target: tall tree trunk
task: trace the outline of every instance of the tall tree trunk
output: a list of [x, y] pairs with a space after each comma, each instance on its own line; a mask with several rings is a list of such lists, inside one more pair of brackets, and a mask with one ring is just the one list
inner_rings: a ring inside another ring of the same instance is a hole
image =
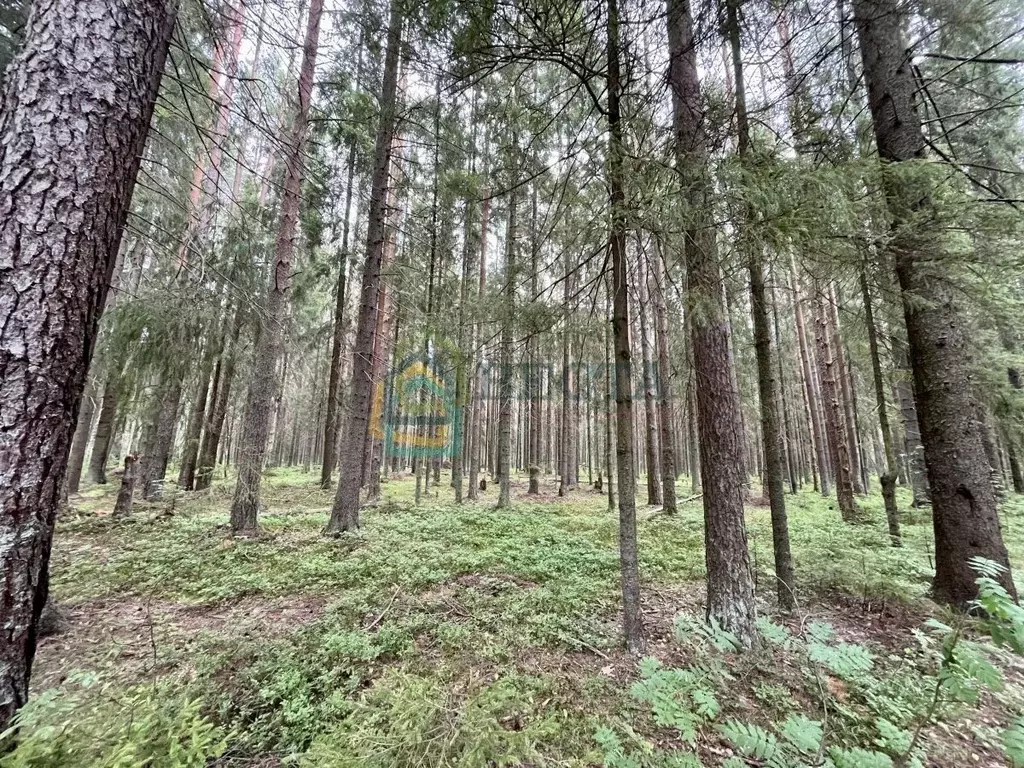
[[260, 315], [260, 333], [254, 353], [252, 376], [247, 394], [242, 429], [241, 453], [238, 465], [238, 477], [231, 509], [231, 528], [235, 536], [251, 536], [257, 534], [262, 475], [267, 449], [269, 430], [268, 416], [277, 386], [276, 371], [284, 346], [283, 325], [287, 319], [292, 262], [297, 237], [302, 188], [306, 163], [305, 154], [314, 72], [318, 49], [323, 0], [311, 0], [298, 82], [298, 97], [295, 114], [285, 151], [285, 172], [278, 229], [265, 313]]
[[347, 298], [349, 220], [349, 213], [354, 185], [355, 145], [354, 140], [350, 146], [348, 158], [349, 168], [346, 186], [342, 245], [338, 260], [339, 275], [335, 290], [335, 304], [324, 432], [324, 446], [320, 485], [325, 490], [331, 487], [332, 477], [336, 456], [338, 425], [341, 402], [341, 378], [343, 358], [342, 353], [346, 328], [345, 317], [345, 309]]
[[893, 230], [890, 242], [903, 301], [919, 416], [932, 499], [936, 565], [933, 592], [935, 599], [966, 609], [977, 596], [976, 574], [970, 564], [974, 557], [984, 557], [1006, 568], [999, 581], [1016, 598], [1006, 547], [1003, 542], [980, 427], [973, 418], [970, 341], [946, 264], [939, 257], [945, 253], [944, 230], [937, 222], [928, 189], [932, 181], [926, 178], [925, 143], [913, 100], [917, 89], [901, 32], [902, 16], [894, 0], [854, 0], [853, 4], [878, 152], [884, 164], [906, 163], [915, 172], [885, 168], [883, 179]]
[[861, 495], [865, 493], [861, 463], [860, 445], [856, 417], [856, 395], [854, 391], [854, 385], [846, 358], [845, 345], [841, 331], [838, 310], [840, 298], [837, 287], [833, 282], [827, 289], [827, 303], [834, 342], [834, 353], [836, 364], [836, 376], [839, 382], [845, 425], [844, 435], [850, 460], [851, 485], [855, 494]]
[[[764, 259], [760, 244], [749, 242], [746, 227], [754, 212], [748, 209], [743, 213], [738, 232], [741, 250], [746, 252], [750, 283], [751, 309], [758, 380], [763, 458], [763, 487], [767, 492], [770, 507], [777, 596], [780, 607], [788, 611], [795, 606], [795, 589], [784, 488], [782, 450], [783, 438], [779, 410], [780, 400], [772, 363], [771, 312], [765, 281]], [[738, 152], [742, 163], [747, 163], [750, 138], [740, 37], [739, 0], [726, 0], [727, 34], [730, 43], [738, 130]]]
[[716, 233], [711, 223], [712, 189], [707, 174], [709, 151], [689, 0], [668, 0], [669, 84], [672, 94], [677, 168], [690, 214], [686, 235], [686, 258], [694, 365], [698, 385], [696, 390], [706, 541], [708, 618], [733, 634], [742, 646], [751, 647], [756, 641], [754, 590], [745, 530], [743, 500], [745, 481], [739, 395], [734, 386], [730, 362], [727, 314], [723, 299], [723, 281], [718, 260]]
[[89, 478], [92, 483], [103, 484], [107, 483], [106, 472], [106, 467], [110, 451], [118, 406], [121, 370], [119, 365], [115, 367], [112, 361], [110, 369], [106, 373], [105, 383], [102, 395], [102, 403], [97, 421], [89, 464]]
[[648, 322], [647, 307], [651, 303], [649, 294], [647, 252], [637, 254], [638, 262], [637, 278], [639, 300], [637, 304], [641, 337], [645, 415], [644, 436], [646, 462], [648, 505], [659, 505], [663, 504], [661, 477], [657, 406], [657, 394], [655, 383], [652, 332]]
[[815, 317], [816, 329], [817, 357], [822, 387], [821, 391], [824, 420], [835, 479], [837, 500], [843, 520], [849, 522], [857, 519], [858, 515], [853, 496], [852, 472], [838, 377], [841, 373], [835, 354], [836, 340], [830, 320], [830, 313], [827, 305], [829, 300], [817, 284], [814, 289], [816, 310]]
[[[613, 469], [617, 451], [612, 425], [614, 418], [613, 403], [614, 373], [611, 342], [611, 335], [606, 323], [604, 336], [605, 346], [605, 428], [607, 491], [608, 510], [614, 512], [617, 508], [616, 498], [614, 490]], [[610, 317], [612, 313], [611, 308], [613, 289], [612, 283], [609, 278], [606, 282], [606, 302], [605, 313], [606, 317]]]
[[900, 524], [895, 494], [897, 474], [893, 441], [885, 393], [884, 378], [881, 365], [877, 330], [874, 319], [873, 305], [866, 268], [862, 267], [860, 271], [860, 285], [864, 307], [877, 409], [885, 459], [885, 470], [879, 477], [890, 539], [893, 547], [901, 546]]
[[813, 447], [812, 453], [819, 478], [819, 491], [823, 497], [829, 497], [829, 450], [819, 407], [820, 400], [817, 386], [817, 379], [812, 361], [813, 355], [810, 347], [809, 336], [804, 317], [802, 299], [796, 277], [791, 273], [792, 291], [797, 335], [803, 376], [806, 416], [810, 424]]
[[195, 476], [208, 399], [212, 385], [213, 371], [220, 353], [220, 333], [210, 340], [204, 355], [197, 383], [196, 398], [186, 428], [178, 480], [179, 487], [183, 490], [194, 490]]
[[69, 455], [67, 475], [67, 493], [76, 493], [79, 489], [85, 457], [93, 427], [93, 422], [96, 411], [97, 392], [94, 380], [88, 378], [81, 404]]
[[610, 251], [613, 280], [613, 303], [612, 324], [615, 359], [616, 443], [616, 456], [619, 487], [619, 546], [621, 589], [623, 601], [623, 631], [626, 647], [634, 654], [644, 653], [646, 642], [641, 611], [635, 500], [634, 450], [633, 433], [634, 415], [632, 395], [632, 367], [629, 328], [626, 237], [625, 182], [625, 148], [620, 108], [621, 80], [618, 0], [608, 0], [607, 39], [607, 108], [609, 135], [606, 169], [609, 192], [610, 224]]
[[657, 352], [657, 368], [661, 454], [661, 470], [663, 490], [663, 508], [668, 515], [677, 513], [676, 481], [677, 467], [673, 430], [674, 412], [672, 386], [672, 374], [669, 349], [669, 332], [665, 296], [665, 285], [667, 281], [667, 267], [659, 240], [655, 237], [656, 257], [650, 268]]
[[76, 0], [38, 0], [33, 5], [19, 54], [8, 68], [0, 124], [0, 410], [0, 567], [4, 579], [0, 660], [0, 728], [6, 728], [27, 697], [40, 615], [48, 594], [48, 565], [54, 522], [65, 479], [69, 449], [109, 282], [119, 247], [174, 24], [176, 5], [166, 0], [105, 3]]
[[904, 430], [904, 458], [907, 477], [912, 489], [912, 507], [917, 508], [931, 503], [924, 449], [921, 438], [921, 432], [908, 354], [907, 344], [900, 333], [894, 333], [890, 337], [896, 371], [896, 378], [893, 388], [899, 407]]
[[[511, 462], [512, 412], [514, 395], [513, 386], [513, 363], [512, 350], [513, 324], [515, 320], [516, 290], [518, 271], [516, 255], [518, 215], [518, 175], [514, 170], [507, 222], [506, 241], [504, 308], [500, 340], [499, 361], [498, 467], [499, 495], [497, 508], [504, 509], [511, 506]], [[518, 156], [518, 135], [513, 135], [513, 157]]]
[[387, 213], [386, 206], [393, 140], [395, 135], [397, 82], [403, 19], [397, 0], [392, 1], [380, 100], [381, 108], [376, 138], [368, 217], [366, 255], [362, 277], [358, 323], [352, 354], [352, 383], [339, 466], [339, 480], [331, 515], [325, 533], [335, 535], [358, 528], [364, 452], [362, 448], [367, 434], [373, 390], [371, 374], [374, 337], [376, 332], [376, 306], [381, 277], [381, 264], [384, 252]]
[[172, 361], [161, 373], [150, 411], [149, 424], [147, 428], [143, 444], [143, 454], [139, 462], [138, 481], [141, 486], [143, 499], [152, 500], [161, 498], [163, 490], [163, 483], [173, 447], [177, 427], [184, 375], [178, 367], [178, 361]]
[[230, 399], [238, 353], [238, 345], [244, 318], [243, 304], [239, 303], [235, 310], [231, 333], [225, 349], [217, 363], [217, 370], [214, 376], [214, 387], [209, 399], [209, 410], [207, 414], [199, 450], [194, 486], [196, 491], [205, 490], [210, 487], [217, 461], [218, 450]]
[[[484, 446], [483, 424], [486, 405], [484, 398], [485, 373], [483, 364], [484, 356], [481, 351], [477, 356], [474, 389], [469, 420], [469, 452], [468, 498], [475, 501], [478, 497], [478, 488], [481, 457]], [[490, 192], [485, 188], [482, 192], [479, 257], [479, 279], [477, 295], [477, 310], [478, 314], [484, 297], [486, 276], [487, 239], [490, 209]], [[481, 322], [473, 322], [473, 348], [483, 341], [483, 328]]]

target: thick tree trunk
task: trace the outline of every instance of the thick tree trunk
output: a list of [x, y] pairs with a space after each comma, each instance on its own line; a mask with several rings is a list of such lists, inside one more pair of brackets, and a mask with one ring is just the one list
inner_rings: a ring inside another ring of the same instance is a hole
[[402, 15], [396, 2], [392, 2], [380, 100], [381, 112], [376, 136], [368, 219], [366, 255], [362, 277], [358, 323], [352, 354], [352, 383], [339, 466], [339, 480], [331, 515], [325, 533], [335, 535], [358, 528], [364, 452], [363, 448], [368, 429], [373, 390], [372, 371], [373, 346], [376, 330], [376, 306], [381, 277], [381, 264], [384, 253], [387, 213], [386, 207], [393, 140], [395, 135], [397, 82], [402, 30]]
[[615, 359], [616, 455], [619, 490], [619, 548], [621, 589], [623, 601], [623, 631], [626, 647], [634, 654], [643, 653], [646, 647], [640, 596], [637, 531], [636, 524], [633, 426], [634, 414], [632, 395], [632, 366], [629, 330], [626, 236], [625, 183], [625, 149], [620, 110], [620, 53], [618, 0], [608, 0], [607, 41], [607, 106], [609, 137], [606, 170], [609, 190], [610, 226], [610, 246], [613, 282], [613, 303], [612, 324]]
[[260, 315], [261, 329], [254, 354], [252, 377], [247, 394], [242, 429], [241, 452], [238, 464], [238, 477], [231, 509], [231, 528], [235, 536], [251, 536], [257, 534], [262, 474], [266, 455], [269, 433], [268, 415], [277, 388], [276, 371], [284, 346], [283, 326], [287, 317], [293, 254], [298, 233], [298, 223], [305, 166], [305, 153], [315, 65], [318, 49], [323, 0], [311, 0], [298, 82], [298, 103], [285, 151], [285, 171], [279, 223], [265, 313]]
[[927, 175], [925, 143], [913, 102], [917, 89], [901, 32], [902, 16], [894, 0], [854, 0], [853, 4], [878, 152], [884, 164], [907, 163], [898, 171], [886, 167], [883, 179], [894, 233], [890, 242], [903, 301], [919, 416], [932, 499], [936, 565], [933, 593], [936, 599], [966, 609], [977, 596], [976, 575], [970, 560], [982, 556], [1006, 568], [999, 579], [1010, 594], [1017, 597], [1003, 540], [980, 427], [973, 417], [970, 340], [943, 257], [945, 230], [936, 223], [928, 189], [934, 180]]
[[688, 0], [668, 0], [669, 84], [672, 93], [677, 167], [691, 215], [688, 225], [686, 255], [694, 364], [698, 385], [696, 391], [706, 539], [707, 583], [707, 616], [735, 636], [742, 646], [749, 647], [756, 643], [754, 591], [744, 521], [743, 496], [745, 487], [743, 445], [739, 397], [730, 368], [728, 325], [715, 233], [711, 220], [711, 185], [707, 175], [709, 153], [704, 106], [700, 90], [692, 17]]
[[108, 3], [95, 0], [38, 0], [33, 5], [20, 54], [8, 68], [0, 124], [0, 425], [0, 569], [4, 579], [0, 642], [0, 728], [6, 728], [15, 712], [26, 702], [39, 620], [48, 592], [47, 572], [54, 521], [64, 483], [69, 449], [97, 333], [97, 327], [118, 250], [173, 27], [176, 7], [166, 0]]

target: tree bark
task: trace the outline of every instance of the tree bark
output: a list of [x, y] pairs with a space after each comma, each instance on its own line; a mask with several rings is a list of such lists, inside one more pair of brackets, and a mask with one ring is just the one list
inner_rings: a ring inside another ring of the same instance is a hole
[[106, 467], [110, 451], [117, 413], [121, 372], [120, 368], [112, 368], [107, 371], [102, 397], [102, 401], [93, 441], [93, 445], [88, 468], [90, 481], [95, 484], [103, 484], [107, 483], [106, 472]]
[[[763, 459], [763, 486], [769, 500], [778, 604], [786, 612], [795, 607], [795, 588], [785, 498], [782, 451], [783, 439], [779, 409], [780, 401], [772, 361], [771, 311], [765, 281], [765, 267], [760, 244], [748, 242], [747, 226], [754, 212], [748, 208], [742, 214], [738, 232], [741, 250], [746, 252], [750, 284], [751, 310], [758, 381]], [[750, 140], [740, 37], [739, 0], [726, 0], [727, 34], [730, 46], [735, 88], [735, 96], [738, 132], [738, 152], [742, 163], [747, 163]]]
[[[484, 398], [485, 373], [484, 366], [484, 356], [482, 350], [478, 354], [476, 367], [474, 388], [469, 419], [469, 468], [467, 497], [471, 500], [478, 499], [479, 475], [482, 451], [484, 447], [483, 431], [484, 413], [486, 406]], [[482, 192], [480, 233], [479, 270], [479, 279], [477, 296], [478, 313], [485, 294], [487, 242], [490, 208], [490, 192], [485, 188]], [[473, 329], [474, 350], [477, 343], [482, 343], [483, 333], [482, 323], [475, 321]]]
[[635, 500], [634, 450], [633, 433], [634, 415], [632, 395], [632, 366], [629, 330], [626, 236], [625, 183], [625, 150], [620, 108], [620, 53], [618, 0], [608, 0], [607, 41], [607, 107], [609, 138], [606, 169], [609, 191], [610, 225], [610, 253], [612, 265], [613, 291], [612, 335], [615, 358], [616, 455], [619, 490], [619, 548], [621, 589], [623, 601], [623, 633], [626, 646], [631, 653], [640, 654], [647, 648], [641, 609]]
[[817, 360], [822, 388], [821, 394], [825, 427], [835, 480], [837, 500], [842, 518], [847, 522], [854, 521], [859, 516], [854, 501], [849, 449], [837, 376], [841, 374], [835, 355], [836, 340], [832, 332], [828, 307], [828, 299], [819, 288], [815, 286]]
[[898, 170], [886, 167], [883, 179], [893, 229], [889, 246], [894, 255], [907, 328], [916, 397], [932, 500], [936, 565], [933, 594], [937, 600], [966, 609], [977, 596], [976, 574], [970, 560], [980, 556], [998, 563], [1005, 569], [999, 581], [1016, 598], [1007, 552], [1002, 537], [980, 427], [973, 417], [970, 340], [945, 261], [944, 229], [936, 223], [934, 205], [929, 195], [925, 143], [913, 100], [917, 89], [901, 32], [902, 16], [894, 0], [854, 0], [853, 4], [878, 152], [884, 165], [907, 164]]
[[252, 536], [257, 534], [262, 474], [266, 456], [269, 433], [268, 415], [277, 388], [276, 371], [284, 346], [283, 326], [287, 318], [293, 254], [298, 233], [298, 222], [305, 169], [305, 155], [314, 72], [318, 49], [323, 0], [311, 0], [298, 82], [298, 101], [288, 141], [284, 148], [285, 171], [279, 222], [265, 310], [260, 316], [261, 327], [253, 359], [253, 369], [243, 418], [241, 448], [238, 464], [238, 477], [231, 509], [231, 525], [234, 536]]
[[672, 386], [672, 374], [669, 349], [669, 333], [665, 294], [665, 284], [667, 280], [667, 266], [660, 243], [656, 238], [656, 257], [650, 268], [652, 279], [652, 292], [657, 352], [657, 369], [661, 447], [661, 470], [663, 490], [662, 498], [664, 511], [668, 514], [675, 514], [678, 510], [675, 484], [677, 473], [677, 466], [673, 432], [674, 412]]
[[87, 383], [84, 391], [69, 455], [67, 477], [67, 493], [78, 493], [85, 457], [93, 427], [93, 422], [96, 411], [96, 391], [95, 382], [87, 377]]
[[339, 466], [339, 482], [329, 521], [324, 533], [335, 535], [358, 528], [364, 453], [362, 449], [367, 434], [373, 393], [372, 366], [373, 347], [376, 330], [376, 308], [386, 233], [387, 212], [386, 207], [392, 148], [397, 119], [396, 108], [397, 82], [403, 19], [396, 0], [392, 0], [380, 100], [381, 109], [375, 143], [374, 169], [372, 173], [367, 232], [366, 257], [362, 276], [358, 325], [352, 353], [352, 383]]
[[124, 457], [124, 470], [112, 514], [115, 520], [124, 518], [130, 515], [132, 511], [134, 490], [135, 486], [138, 457], [130, 454]]
[[513, 392], [513, 376], [512, 341], [516, 307], [516, 288], [518, 277], [517, 255], [518, 219], [518, 134], [513, 134], [513, 162], [516, 166], [513, 171], [505, 242], [506, 249], [505, 268], [504, 311], [500, 338], [499, 363], [498, 466], [499, 495], [497, 509], [503, 509], [511, 507], [511, 452]]
[[860, 283], [864, 307], [878, 416], [886, 465], [885, 471], [879, 477], [890, 539], [893, 547], [901, 546], [901, 536], [899, 516], [895, 493], [897, 474], [892, 434], [885, 395], [884, 379], [879, 350], [877, 329], [875, 324], [872, 299], [866, 268], [860, 269]]
[[32, 7], [21, 52], [8, 69], [0, 125], [0, 566], [4, 579], [0, 642], [0, 729], [26, 701], [40, 615], [48, 593], [48, 565], [54, 522], [65, 478], [69, 447], [97, 334], [97, 327], [117, 254], [174, 24], [176, 5], [165, 0], [108, 3], [95, 0], [37, 0]]
[[734, 635], [743, 648], [756, 644], [754, 591], [745, 529], [743, 499], [745, 485], [743, 447], [739, 397], [730, 368], [728, 325], [715, 233], [711, 223], [712, 189], [707, 174], [709, 151], [705, 112], [700, 88], [690, 0], [668, 0], [669, 86], [672, 93], [677, 171], [682, 181], [684, 198], [691, 213], [686, 232], [686, 258], [693, 353], [697, 383], [696, 392], [706, 540], [707, 617]]
[[638, 267], [637, 274], [639, 299], [637, 306], [640, 323], [645, 413], [644, 436], [646, 463], [648, 504], [658, 506], [663, 504], [661, 476], [660, 454], [657, 406], [657, 392], [655, 384], [655, 377], [652, 332], [648, 321], [647, 306], [651, 303], [649, 295], [647, 253], [638, 253]]

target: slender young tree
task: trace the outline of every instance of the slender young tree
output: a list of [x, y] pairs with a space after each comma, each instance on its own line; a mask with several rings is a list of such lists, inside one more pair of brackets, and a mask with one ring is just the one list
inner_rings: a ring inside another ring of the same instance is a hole
[[623, 600], [623, 632], [626, 647], [637, 655], [645, 650], [646, 644], [640, 600], [639, 570], [635, 499], [634, 413], [632, 395], [632, 367], [629, 331], [626, 236], [625, 183], [625, 148], [620, 104], [622, 91], [618, 0], [607, 0], [607, 112], [609, 139], [606, 163], [609, 194], [610, 224], [610, 252], [613, 282], [612, 328], [615, 366], [616, 436], [616, 455], [619, 490], [619, 546], [621, 589]]
[[0, 566], [3, 576], [0, 645], [0, 727], [5, 728], [27, 698], [40, 617], [48, 592], [48, 566], [53, 529], [67, 465], [69, 447], [96, 339], [97, 329], [123, 232], [176, 16], [176, 3], [165, 0], [37, 0], [25, 30], [23, 46], [7, 73], [0, 119], [0, 454]]
[[[772, 360], [771, 309], [766, 285], [763, 252], [759, 244], [748, 242], [746, 229], [742, 224], [739, 229], [740, 245], [747, 258], [758, 384], [764, 469], [763, 476], [770, 506], [777, 599], [782, 610], [791, 610], [795, 604], [795, 589], [784, 487], [782, 446], [783, 442], [778, 385]], [[740, 0], [727, 0], [727, 36], [730, 44], [735, 93], [738, 153], [745, 166], [749, 166], [750, 133], [740, 35]], [[749, 208], [743, 216], [743, 224], [748, 225], [753, 213]]]
[[305, 157], [314, 74], [319, 42], [323, 0], [311, 0], [298, 82], [298, 102], [285, 152], [285, 171], [279, 223], [266, 305], [260, 317], [260, 331], [253, 360], [253, 372], [246, 398], [238, 467], [239, 471], [231, 511], [231, 527], [235, 536], [251, 536], [257, 534], [262, 476], [270, 430], [268, 416], [277, 387], [277, 369], [284, 347], [283, 326], [287, 317], [292, 266], [306, 163]]
[[359, 527], [360, 490], [363, 476], [364, 445], [368, 429], [373, 388], [372, 373], [373, 346], [376, 333], [376, 311], [386, 233], [387, 212], [386, 206], [392, 148], [397, 122], [396, 100], [403, 18], [397, 0], [392, 0], [380, 100], [380, 115], [376, 137], [367, 228], [366, 258], [363, 269], [357, 330], [352, 353], [352, 383], [339, 466], [339, 480], [331, 515], [325, 533], [333, 536]]

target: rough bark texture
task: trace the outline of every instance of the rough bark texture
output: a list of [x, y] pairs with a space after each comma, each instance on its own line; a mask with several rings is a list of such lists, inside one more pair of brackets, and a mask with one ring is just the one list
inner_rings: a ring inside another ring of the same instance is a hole
[[323, 0], [311, 0], [309, 10], [298, 85], [298, 102], [285, 152], [285, 171], [280, 214], [266, 307], [260, 316], [261, 328], [254, 354], [252, 376], [246, 398], [238, 463], [238, 476], [231, 511], [231, 525], [234, 535], [248, 536], [257, 533], [262, 473], [266, 456], [269, 433], [268, 415], [277, 388], [276, 371], [283, 349], [283, 325], [287, 316], [293, 255], [298, 234], [298, 222], [304, 172], [309, 110], [319, 41]]
[[706, 539], [707, 583], [707, 616], [735, 636], [745, 648], [756, 644], [754, 591], [744, 521], [743, 497], [745, 478], [739, 395], [735, 387], [730, 365], [728, 319], [724, 302], [715, 231], [711, 223], [711, 184], [706, 175], [709, 153], [693, 32], [693, 21], [688, 0], [668, 0], [669, 84], [672, 93], [677, 167], [690, 213], [686, 236], [686, 257], [696, 391]]
[[26, 700], [40, 614], [48, 596], [47, 570], [54, 522], [66, 470], [69, 446], [96, 337], [97, 326], [113, 269], [173, 27], [175, 7], [165, 0], [102, 2], [95, 0], [38, 0], [33, 6], [22, 51], [8, 70], [0, 123], [0, 569], [4, 578], [0, 641], [0, 729]]
[[364, 444], [368, 429], [373, 388], [372, 373], [373, 348], [376, 329], [376, 309], [385, 239], [387, 214], [386, 205], [393, 138], [395, 133], [397, 80], [403, 17], [396, 3], [392, 2], [380, 100], [381, 110], [376, 137], [367, 228], [366, 257], [362, 276], [359, 314], [352, 355], [352, 385], [340, 454], [338, 486], [330, 518], [325, 532], [332, 535], [357, 529], [359, 525], [360, 490], [363, 472]]
[[[980, 427], [973, 417], [970, 342], [944, 258], [943, 228], [934, 221], [932, 202], [928, 196], [925, 162], [904, 172], [889, 171], [885, 174], [886, 196], [893, 227], [890, 243], [903, 301], [918, 410], [932, 499], [936, 568], [932, 591], [936, 599], [965, 609], [977, 595], [976, 575], [969, 561], [978, 556], [993, 560], [1005, 568], [1001, 581], [1010, 594], [1016, 597], [1006, 549], [1002, 537]], [[878, 152], [884, 164], [907, 163], [925, 159], [925, 145], [914, 103], [916, 85], [901, 34], [901, 15], [894, 0], [854, 0], [853, 4]]]
[[608, 0], [607, 80], [609, 139], [606, 171], [609, 189], [610, 225], [610, 246], [613, 275], [613, 303], [612, 324], [615, 361], [616, 439], [616, 454], [619, 489], [619, 545], [621, 590], [623, 601], [623, 631], [626, 647], [635, 654], [642, 653], [646, 647], [640, 599], [639, 570], [635, 503], [634, 448], [633, 435], [634, 413], [632, 395], [632, 366], [629, 332], [626, 237], [625, 188], [625, 150], [620, 113], [620, 89], [619, 19], [617, 0]]
[[828, 299], [816, 289], [816, 312], [815, 316], [817, 355], [821, 384], [821, 397], [825, 429], [830, 450], [838, 504], [843, 520], [849, 522], [855, 520], [858, 514], [854, 502], [849, 445], [846, 439], [845, 421], [838, 378], [841, 374], [835, 354], [836, 341], [833, 334], [827, 305]]

